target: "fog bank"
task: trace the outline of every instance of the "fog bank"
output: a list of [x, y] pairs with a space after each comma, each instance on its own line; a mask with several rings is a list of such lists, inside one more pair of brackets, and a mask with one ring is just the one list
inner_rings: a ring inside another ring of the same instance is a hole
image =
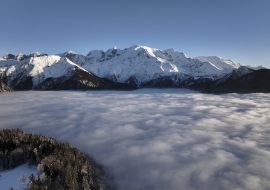
[[134, 91], [45, 91], [31, 91], [0, 94], [0, 128], [19, 128], [29, 132], [51, 136], [63, 142], [67, 141], [93, 156], [98, 160], [111, 168], [120, 190], [132, 190], [147, 189], [162, 190], [166, 189], [175, 190], [190, 190], [243, 189], [247, 190], [262, 189], [270, 189], [270, 121], [270, 94], [233, 94], [221, 95], [201, 94], [195, 91], [180, 89], [142, 89]]

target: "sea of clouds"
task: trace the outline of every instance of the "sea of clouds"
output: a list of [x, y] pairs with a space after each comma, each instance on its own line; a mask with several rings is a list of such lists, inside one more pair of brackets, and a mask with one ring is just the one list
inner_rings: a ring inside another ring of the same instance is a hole
[[159, 190], [169, 189], [174, 190], [212, 190], [223, 189], [238, 190], [242, 189], [249, 190], [270, 189], [270, 94], [255, 93], [251, 94], [228, 94], [224, 95], [202, 94], [194, 91], [182, 89], [142, 89], [133, 91], [29, 91], [0, 94], [0, 128], [20, 128], [28, 132], [49, 135], [63, 142], [68, 141], [74, 146], [87, 152], [99, 161], [109, 167], [115, 178], [119, 190], [142, 190], [146, 189]]

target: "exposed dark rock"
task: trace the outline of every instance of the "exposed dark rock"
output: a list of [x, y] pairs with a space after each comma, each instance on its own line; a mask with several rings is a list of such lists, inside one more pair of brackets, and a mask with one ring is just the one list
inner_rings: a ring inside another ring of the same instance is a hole
[[13, 92], [14, 90], [3, 82], [4, 81], [0, 80], [0, 92]]
[[254, 71], [250, 73], [240, 77], [238, 77], [234, 75], [231, 76], [224, 82], [215, 86], [213, 86], [202, 91], [202, 92], [209, 93], [218, 93], [216, 94], [223, 93], [269, 93], [270, 91], [270, 70], [268, 69], [259, 69], [261, 70]]
[[15, 56], [13, 54], [9, 53], [8, 53], [2, 57], [4, 58], [2, 59], [10, 60], [15, 59]]
[[111, 80], [97, 77], [97, 76], [92, 73], [88, 72], [77, 67], [75, 67], [75, 73], [72, 77], [68, 79], [64, 78], [48, 78], [36, 87], [33, 89], [38, 90], [131, 90], [138, 89], [127, 84], [119, 83], [112, 82]]
[[40, 57], [41, 55], [41, 54], [37, 52], [33, 52], [35, 53], [30, 54], [30, 57]]
[[[58, 79], [49, 78], [39, 85], [38, 89], [42, 89], [42, 88], [46, 90], [85, 90], [100, 89], [105, 86], [99, 78], [93, 74], [89, 72], [82, 70], [77, 67], [75, 67], [75, 73], [71, 78], [64, 80], [60, 78]], [[57, 82], [54, 84], [52, 83]], [[49, 87], [50, 85], [50, 88], [47, 87]]]
[[20, 53], [16, 56], [16, 60], [19, 61], [24, 60], [28, 58], [30, 57], [24, 54]]
[[[163, 76], [165, 77], [160, 77], [156, 79], [152, 80], [149, 81], [142, 84], [141, 83], [141, 87], [149, 87], [168, 88], [187, 88], [197, 90], [201, 90], [210, 86], [214, 83], [213, 79], [206, 78], [194, 79], [194, 77], [191, 77], [177, 78], [177, 81], [176, 79], [169, 76]], [[176, 75], [175, 77], [177, 77]]]
[[142, 87], [173, 87], [174, 83], [174, 81], [170, 78], [172, 77], [166, 76], [158, 78], [157, 79], [151, 80], [140, 85]]
[[103, 88], [101, 89], [104, 90], [134, 90], [139, 88], [132, 86], [128, 84], [116, 82], [114, 82], [110, 80], [104, 78], [100, 78], [100, 80], [101, 80], [103, 84], [105, 84]]
[[191, 78], [188, 80], [183, 81], [183, 86], [181, 87], [183, 87], [195, 90], [202, 90], [209, 87], [210, 86], [212, 86], [214, 82], [214, 80], [210, 78], [200, 78], [195, 80], [194, 78]]
[[129, 85], [134, 87], [138, 87], [138, 83], [139, 84], [136, 78], [137, 77], [131, 77], [126, 81], [124, 82]]
[[25, 80], [20, 80], [20, 81], [19, 83], [15, 83], [16, 85], [12, 87], [16, 90], [32, 90], [33, 88], [33, 83], [32, 78], [34, 77], [26, 77]]
[[232, 73], [228, 74], [225, 76], [215, 81], [213, 85], [208, 87], [215, 88], [213, 87], [229, 84], [233, 82], [233, 81], [245, 75], [254, 71], [254, 70], [248, 68], [243, 66], [242, 66], [237, 69], [238, 70], [233, 70]]

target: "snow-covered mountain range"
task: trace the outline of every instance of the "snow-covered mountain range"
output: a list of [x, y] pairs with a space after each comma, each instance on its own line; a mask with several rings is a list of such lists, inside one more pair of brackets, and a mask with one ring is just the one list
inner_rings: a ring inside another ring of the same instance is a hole
[[[85, 73], [90, 76], [96, 77], [99, 79], [107, 79], [111, 82], [120, 84], [124, 84], [136, 87], [163, 87], [182, 86], [189, 87], [201, 85], [227, 78], [234, 72], [241, 76], [263, 67], [254, 68], [229, 60], [225, 60], [217, 56], [210, 56], [208, 57], [200, 56], [192, 58], [188, 57], [182, 52], [178, 52], [173, 49], [160, 50], [143, 46], [136, 45], [122, 50], [115, 48], [110, 49], [105, 52], [101, 50], [92, 50], [86, 56], [70, 51], [60, 54], [54, 55], [40, 54], [36, 52], [29, 55], [20, 54], [16, 56], [7, 53], [0, 61], [0, 78], [10, 86], [16, 89], [39, 89], [43, 90], [54, 89], [56, 84], [59, 85], [77, 76], [81, 76], [79, 82], [87, 85], [92, 88], [97, 87], [97, 84], [90, 81], [85, 82], [81, 74], [78, 74], [78, 71]], [[67, 82], [65, 87], [69, 88]]]

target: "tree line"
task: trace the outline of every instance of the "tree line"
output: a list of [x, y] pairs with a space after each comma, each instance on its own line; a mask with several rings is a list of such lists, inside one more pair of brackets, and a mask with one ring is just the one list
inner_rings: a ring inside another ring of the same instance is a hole
[[87, 154], [81, 152], [81, 150], [72, 147], [70, 143], [62, 143], [48, 136], [27, 133], [19, 129], [0, 129], [0, 171], [16, 168], [15, 167], [26, 163], [37, 166], [37, 174], [31, 174], [30, 178], [30, 182], [27, 186], [27, 190], [74, 190], [114, 190], [116, 187], [112, 177], [104, 166], [98, 163], [91, 157]]

